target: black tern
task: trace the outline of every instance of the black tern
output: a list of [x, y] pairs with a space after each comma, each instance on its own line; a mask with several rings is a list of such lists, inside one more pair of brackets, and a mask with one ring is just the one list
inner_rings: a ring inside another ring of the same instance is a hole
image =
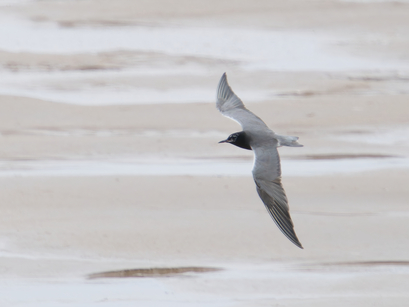
[[275, 133], [257, 116], [246, 108], [241, 100], [232, 90], [227, 81], [226, 73], [224, 73], [219, 82], [217, 92], [217, 109], [225, 116], [239, 123], [242, 127], [243, 131], [231, 134], [227, 139], [218, 143], [229, 143], [244, 149], [253, 150], [254, 154], [254, 164], [252, 172], [258, 194], [266, 207], [270, 215], [283, 234], [293, 243], [300, 248], [303, 248], [297, 237], [289, 211], [288, 201], [284, 190], [281, 183], [281, 172], [280, 159], [277, 148], [281, 146], [300, 147], [304, 146], [297, 142], [299, 137], [279, 135]]

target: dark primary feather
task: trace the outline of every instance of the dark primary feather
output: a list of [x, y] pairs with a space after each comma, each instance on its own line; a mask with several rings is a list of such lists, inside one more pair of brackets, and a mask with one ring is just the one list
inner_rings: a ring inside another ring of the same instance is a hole
[[288, 201], [283, 187], [281, 183], [281, 170], [280, 159], [277, 148], [275, 145], [277, 141], [266, 141], [263, 146], [260, 146], [253, 148], [255, 155], [255, 161], [253, 169], [253, 177], [256, 184], [258, 193], [273, 220], [284, 235], [298, 247], [303, 248], [296, 235], [291, 217], [289, 211]]
[[255, 181], [257, 187], [257, 191], [265, 206], [270, 215], [278, 227], [281, 231], [289, 240], [302, 249], [303, 248], [294, 230], [294, 226], [288, 209], [287, 200], [284, 190], [281, 184], [281, 178], [277, 178], [272, 182], [270, 182], [271, 185], [275, 185], [275, 190], [281, 190], [283, 197], [281, 199], [272, 197], [270, 194], [261, 188], [257, 181]]

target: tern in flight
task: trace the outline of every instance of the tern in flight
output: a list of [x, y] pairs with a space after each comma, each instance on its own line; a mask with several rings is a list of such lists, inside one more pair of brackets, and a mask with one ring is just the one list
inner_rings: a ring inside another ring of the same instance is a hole
[[258, 193], [273, 220], [284, 235], [293, 243], [300, 248], [303, 248], [295, 233], [293, 223], [289, 211], [288, 201], [284, 190], [281, 183], [281, 172], [280, 159], [277, 148], [281, 146], [300, 147], [304, 146], [297, 142], [299, 137], [279, 135], [275, 133], [257, 116], [246, 108], [241, 100], [232, 90], [227, 81], [226, 73], [224, 73], [218, 85], [217, 94], [217, 109], [225, 116], [232, 119], [237, 122], [242, 126], [243, 131], [231, 134], [227, 139], [218, 143], [229, 143], [244, 149], [253, 150], [254, 154], [254, 166], [252, 172]]

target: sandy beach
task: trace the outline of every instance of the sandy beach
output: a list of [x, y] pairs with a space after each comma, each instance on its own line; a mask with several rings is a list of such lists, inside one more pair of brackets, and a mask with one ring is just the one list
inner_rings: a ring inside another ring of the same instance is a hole
[[[221, 306], [287, 306], [294, 307], [355, 306], [405, 306], [409, 300], [409, 138], [409, 59], [407, 52], [409, 45], [408, 1], [205, 1], [29, 1], [0, 1], [0, 271], [0, 306]], [[237, 95], [277, 133], [299, 136], [303, 148], [280, 148], [283, 182], [296, 232], [305, 249], [299, 249], [283, 236], [269, 216], [257, 194], [251, 172], [253, 161], [252, 152], [217, 142], [240, 129], [238, 124], [222, 116], [215, 107], [216, 86], [224, 71]]]

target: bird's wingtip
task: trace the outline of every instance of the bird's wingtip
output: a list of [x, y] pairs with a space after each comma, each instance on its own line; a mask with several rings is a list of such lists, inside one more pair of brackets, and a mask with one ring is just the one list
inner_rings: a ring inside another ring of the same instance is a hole
[[226, 72], [224, 72], [219, 82], [217, 92], [217, 99], [220, 100], [226, 101], [229, 97], [229, 96], [233, 94], [231, 89], [227, 81], [227, 77]]
[[291, 238], [291, 239], [288, 237], [292, 243], [301, 249], [305, 249], [304, 248], [301, 243], [296, 236], [295, 234], [295, 238]]
[[221, 83], [226, 82], [227, 84], [227, 76], [226, 72], [224, 72], [221, 77], [219, 83], [219, 87]]

